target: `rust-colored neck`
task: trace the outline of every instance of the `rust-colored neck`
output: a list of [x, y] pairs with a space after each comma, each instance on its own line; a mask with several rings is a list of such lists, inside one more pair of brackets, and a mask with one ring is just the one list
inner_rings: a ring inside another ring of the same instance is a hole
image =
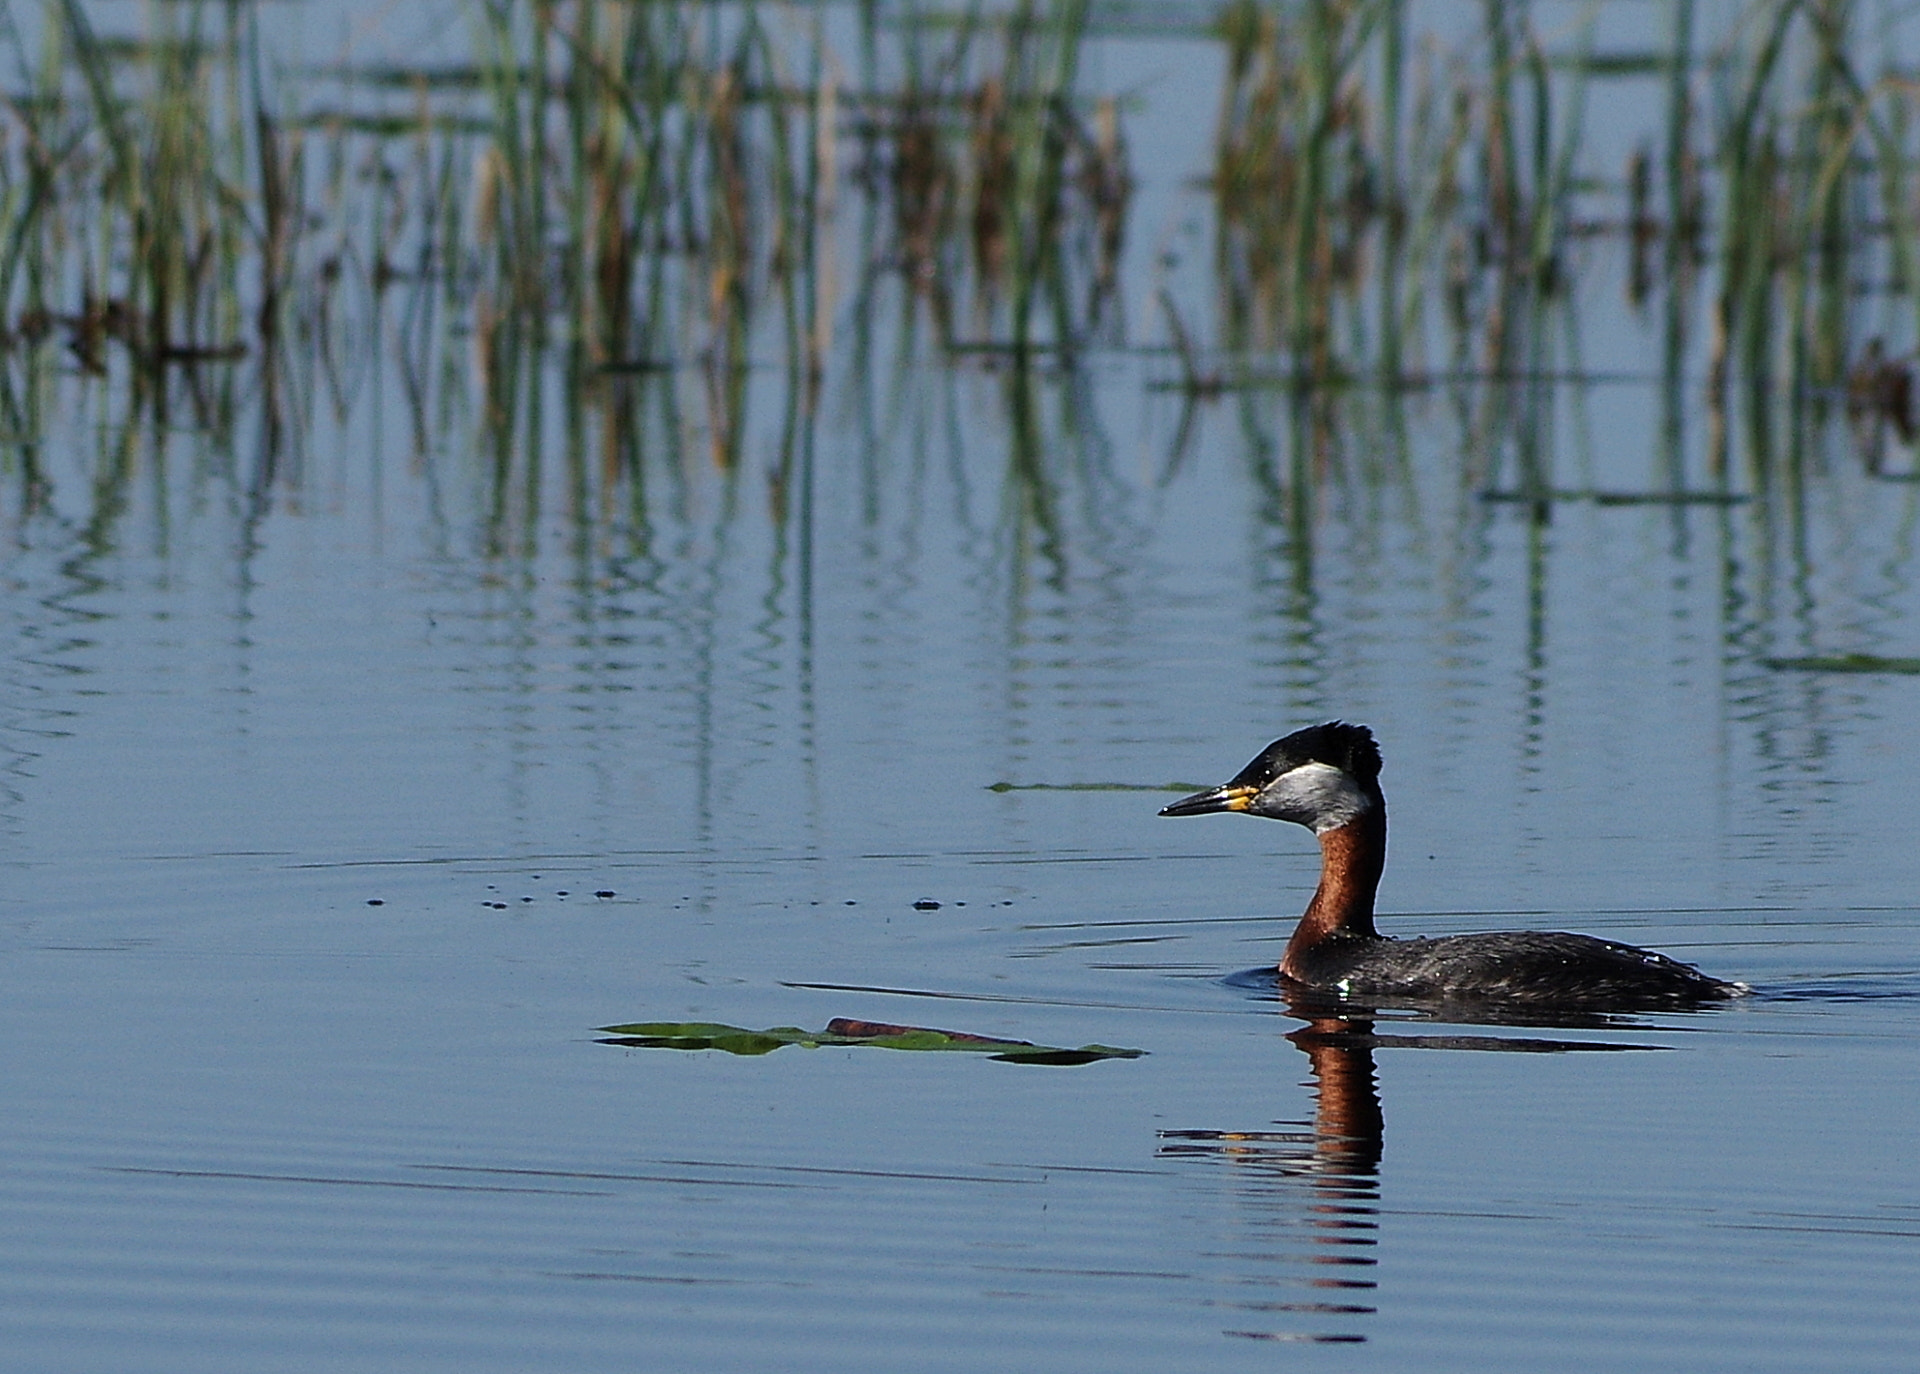
[[[1287, 1037], [1308, 1053], [1317, 1087], [1315, 1155], [1319, 1161], [1340, 1175], [1369, 1174], [1377, 1171], [1382, 1151], [1383, 1121], [1370, 1042], [1374, 1030], [1371, 1021], [1315, 1018], [1308, 1027]], [[1324, 1180], [1321, 1191], [1338, 1196], [1342, 1181], [1338, 1176]]]
[[1375, 895], [1384, 868], [1386, 832], [1384, 807], [1377, 807], [1349, 823], [1319, 834], [1323, 863], [1319, 885], [1288, 944], [1279, 970], [1287, 976], [1306, 979], [1305, 959], [1318, 945], [1335, 936], [1378, 938], [1373, 921]]

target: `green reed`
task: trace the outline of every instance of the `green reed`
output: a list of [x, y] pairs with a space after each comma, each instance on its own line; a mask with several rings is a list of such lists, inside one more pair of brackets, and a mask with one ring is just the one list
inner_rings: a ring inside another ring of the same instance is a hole
[[[1556, 9], [1550, 34], [1528, 0], [1486, 0], [1473, 11], [1478, 26], [1439, 37], [1419, 27], [1427, 10], [1396, 0], [1287, 7], [1244, 0], [1224, 7], [1214, 28], [1225, 57], [1215, 150], [1217, 342], [1189, 300], [1162, 307], [1189, 395], [1264, 385], [1418, 387], [1446, 377], [1478, 380], [1463, 480], [1543, 493], [1554, 487], [1543, 440], [1550, 389], [1531, 380], [1579, 370], [1570, 286], [1599, 253], [1626, 252], [1631, 306], [1663, 296], [1667, 448], [1679, 456], [1692, 338], [1703, 337], [1710, 454], [1723, 477], [1732, 435], [1743, 434], [1752, 479], [1768, 481], [1774, 454], [1802, 455], [1843, 407], [1876, 430], [1910, 430], [1916, 344], [1920, 344], [1920, 221], [1911, 169], [1920, 153], [1913, 110], [1920, 88], [1882, 57], [1856, 0], [1758, 0], [1720, 12], [1710, 33], [1691, 0], [1672, 6], [1658, 47], [1644, 52], [1596, 52], [1591, 15]], [[1620, 177], [1592, 163], [1587, 129], [1621, 80], [1665, 103]], [[1700, 275], [1708, 276], [1709, 316], [1693, 320]], [[1325, 464], [1309, 456], [1292, 478], [1310, 482]]]
[[[778, 5], [488, 0], [470, 10], [471, 59], [449, 70], [276, 68], [254, 6], [205, 0], [149, 8], [139, 39], [102, 36], [81, 0], [47, 0], [33, 33], [0, 3], [0, 43], [12, 92], [0, 119], [0, 422], [16, 446], [46, 429], [50, 378], [69, 364], [123, 388], [136, 412], [227, 425], [249, 403], [267, 408], [269, 440], [298, 434], [314, 404], [348, 410], [380, 352], [395, 357], [418, 448], [431, 447], [471, 373], [499, 524], [529, 519], [542, 484], [535, 464], [556, 363], [582, 467], [569, 489], [582, 509], [643, 511], [649, 481], [684, 482], [689, 456], [738, 473], [762, 395], [779, 418], [770, 482], [779, 511], [809, 490], [801, 457], [834, 369], [865, 372], [874, 310], [894, 302], [903, 361], [942, 357], [1007, 367], [1013, 489], [1040, 527], [1056, 524], [1062, 471], [1038, 433], [1035, 362], [1124, 341], [1126, 327], [1170, 336], [1190, 400], [1278, 383], [1307, 390], [1477, 379], [1462, 482], [1508, 487], [1541, 504], [1553, 490], [1544, 377], [1575, 364], [1568, 287], [1594, 252], [1630, 252], [1633, 301], [1665, 292], [1672, 378], [1683, 378], [1687, 338], [1702, 334], [1719, 470], [1735, 430], [1766, 454], [1783, 398], [1789, 438], [1821, 423], [1839, 397], [1894, 396], [1920, 329], [1919, 124], [1912, 81], [1865, 65], [1872, 48], [1853, 0], [1749, 0], [1714, 32], [1691, 0], [1674, 4], [1660, 51], [1628, 59], [1594, 52], [1590, 17], [1546, 31], [1529, 0], [1481, 0], [1466, 28], [1437, 35], [1408, 0], [1224, 3], [1205, 32], [1224, 68], [1210, 168], [1215, 305], [1160, 292], [1162, 329], [1117, 310], [1133, 193], [1120, 95], [1086, 89], [1086, 55], [1105, 18], [1095, 1], [858, 5], [851, 73], [830, 45], [823, 13]], [[1592, 165], [1587, 130], [1612, 81], [1647, 75], [1665, 113], [1624, 172]], [[1285, 481], [1303, 489], [1369, 446], [1337, 443], [1307, 406]], [[1905, 312], [1867, 317], [1860, 284], [1882, 279]], [[1690, 283], [1705, 273], [1711, 317], [1692, 325]], [[1868, 343], [1884, 332], [1872, 387], [1858, 381]]]

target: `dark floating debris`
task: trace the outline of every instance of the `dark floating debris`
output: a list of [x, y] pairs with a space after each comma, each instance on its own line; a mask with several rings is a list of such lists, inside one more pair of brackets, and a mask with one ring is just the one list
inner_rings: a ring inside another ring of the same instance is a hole
[[1877, 336], [1869, 340], [1860, 358], [1850, 367], [1847, 378], [1847, 408], [1849, 416], [1862, 430], [1868, 449], [1870, 471], [1878, 471], [1884, 430], [1890, 427], [1902, 445], [1912, 446], [1920, 429], [1916, 416], [1913, 357], [1888, 357], [1883, 340]]
[[598, 1028], [607, 1037], [597, 1043], [634, 1047], [692, 1050], [716, 1049], [740, 1056], [759, 1056], [790, 1045], [806, 1048], [860, 1045], [899, 1050], [985, 1053], [997, 1061], [1069, 1066], [1109, 1059], [1141, 1058], [1145, 1051], [1093, 1044], [1070, 1049], [944, 1030], [835, 1017], [821, 1032], [783, 1026], [758, 1031], [717, 1023], [633, 1023]]
[[1686, 505], [1729, 506], [1745, 503], [1751, 499], [1748, 493], [1692, 490], [1656, 491], [1548, 490], [1535, 491], [1514, 490], [1482, 490], [1478, 498], [1484, 502], [1500, 504], [1539, 504], [1553, 502], [1590, 502], [1598, 506], [1679, 506]]
[[1891, 657], [1860, 653], [1851, 653], [1842, 655], [1769, 658], [1763, 661], [1767, 667], [1774, 670], [1849, 673], [1920, 674], [1920, 657]]
[[596, 891], [594, 895], [598, 898], [606, 899], [615, 897], [617, 894], [612, 890], [603, 889]]
[[928, 899], [921, 899], [913, 902], [913, 909], [920, 911], [933, 911], [941, 909], [942, 903], [936, 900]]
[[367, 900], [366, 904], [371, 907], [377, 907], [385, 904], [383, 899], [375, 898]]
[[986, 790], [997, 793], [1028, 791], [1093, 792], [1189, 792], [1201, 790], [1207, 784], [1191, 784], [1184, 782], [1174, 782], [1159, 784], [1111, 782], [1049, 783], [1016, 783], [1003, 780], [988, 784]]

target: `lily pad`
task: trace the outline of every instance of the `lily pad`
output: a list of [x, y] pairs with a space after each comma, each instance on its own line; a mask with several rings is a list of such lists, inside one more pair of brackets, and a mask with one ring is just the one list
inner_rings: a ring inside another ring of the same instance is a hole
[[606, 1037], [598, 1043], [637, 1047], [691, 1050], [715, 1049], [742, 1056], [763, 1055], [789, 1045], [811, 1048], [842, 1045], [860, 1045], [900, 1050], [985, 1053], [998, 1061], [1035, 1064], [1076, 1065], [1107, 1059], [1140, 1057], [1144, 1051], [1099, 1045], [1065, 1048], [936, 1029], [835, 1017], [821, 1032], [785, 1026], [756, 1031], [718, 1023], [692, 1022], [642, 1022], [600, 1027]]
[[1859, 653], [1850, 653], [1842, 655], [1770, 658], [1765, 662], [1770, 669], [1844, 673], [1877, 673], [1920, 674], [1920, 657], [1890, 657]]

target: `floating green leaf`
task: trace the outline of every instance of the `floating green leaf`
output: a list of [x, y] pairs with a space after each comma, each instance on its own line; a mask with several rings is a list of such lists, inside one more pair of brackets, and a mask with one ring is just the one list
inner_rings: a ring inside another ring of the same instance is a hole
[[789, 1026], [758, 1031], [717, 1023], [691, 1022], [645, 1022], [599, 1027], [607, 1037], [599, 1043], [638, 1047], [690, 1050], [715, 1049], [742, 1056], [762, 1055], [791, 1044], [809, 1048], [837, 1045], [861, 1045], [900, 1050], [982, 1052], [999, 1061], [1070, 1066], [1104, 1059], [1140, 1057], [1144, 1051], [1093, 1044], [1071, 1049], [930, 1028], [836, 1018], [819, 1032]]

